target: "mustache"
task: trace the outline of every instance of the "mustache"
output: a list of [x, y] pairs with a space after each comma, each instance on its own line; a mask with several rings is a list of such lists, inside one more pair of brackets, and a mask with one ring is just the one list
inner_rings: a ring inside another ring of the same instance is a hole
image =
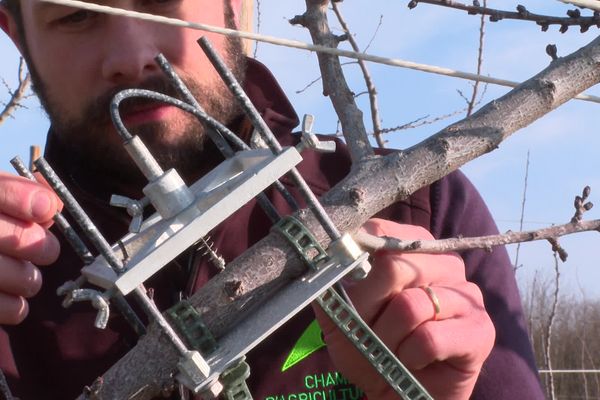
[[[110, 105], [114, 96], [123, 90], [130, 89], [142, 89], [157, 92], [171, 97], [180, 99], [180, 92], [166, 78], [158, 77], [152, 77], [135, 86], [125, 86], [115, 87], [110, 89], [93, 100], [85, 108], [86, 122], [100, 125], [113, 123], [110, 116]], [[134, 97], [125, 99], [120, 105], [119, 109], [120, 115], [125, 115], [142, 107], [152, 104], [156, 104], [158, 101], [142, 97]], [[192, 88], [188, 82], [185, 82], [193, 93], [198, 94], [199, 88]]]

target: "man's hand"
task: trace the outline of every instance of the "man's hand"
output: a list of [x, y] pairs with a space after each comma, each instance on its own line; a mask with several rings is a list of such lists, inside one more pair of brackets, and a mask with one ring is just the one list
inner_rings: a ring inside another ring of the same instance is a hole
[[62, 205], [53, 192], [43, 185], [15, 176], [0, 172], [0, 324], [18, 324], [25, 318], [28, 312], [28, 307], [26, 299], [36, 294], [41, 287], [41, 274], [35, 265], [48, 265], [55, 261], [59, 254], [59, 244], [57, 240], [48, 230], [52, 222], [52, 218]]
[[[458, 255], [452, 254], [439, 255], [414, 253], [378, 252], [374, 257], [372, 270], [366, 280], [349, 284], [348, 293], [361, 316], [384, 342], [427, 389], [435, 399], [468, 399], [472, 391], [484, 361], [492, 349], [495, 337], [494, 327], [484, 307], [481, 291], [475, 284], [466, 281], [464, 263]], [[320, 309], [314, 306], [331, 356], [342, 374], [365, 392], [369, 399], [398, 399], [397, 395], [358, 352]], [[362, 227], [369, 233], [380, 236], [384, 235], [404, 239], [432, 239], [431, 234], [422, 228], [373, 218]], [[437, 313], [434, 302], [437, 297], [439, 308]]]

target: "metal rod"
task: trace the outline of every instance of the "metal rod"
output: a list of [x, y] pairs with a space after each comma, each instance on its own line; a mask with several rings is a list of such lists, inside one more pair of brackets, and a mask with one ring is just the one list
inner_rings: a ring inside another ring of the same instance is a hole
[[155, 304], [147, 295], [145, 290], [141, 284], [133, 291], [134, 297], [143, 310], [159, 327], [171, 342], [179, 353], [183, 356], [187, 354], [188, 350], [186, 346], [171, 326], [158, 309]]
[[[97, 248], [111, 266], [118, 274], [122, 272], [123, 266], [112, 251], [111, 247], [79, 205], [71, 194], [43, 157], [34, 162], [40, 172], [59, 196], [69, 211], [87, 234], [89, 239]], [[135, 291], [135, 298], [143, 308], [144, 312], [156, 322], [177, 349], [182, 355], [187, 353], [187, 349], [181, 340], [173, 330], [152, 301], [148, 298], [144, 290], [139, 286]]]
[[2, 370], [0, 370], [0, 399], [3, 400], [14, 400], [14, 398], [11, 391], [5, 376]]
[[[206, 115], [202, 121], [218, 131], [235, 146], [241, 150], [248, 150], [252, 148], [248, 145], [226, 126], [210, 116], [211, 115], [206, 114], [189, 89], [173, 69], [165, 57], [161, 53], [155, 58], [161, 68], [172, 80], [187, 102], [197, 107], [199, 111], [203, 112]], [[274, 184], [276, 188], [294, 211], [300, 208], [294, 198], [278, 179]]]
[[[154, 177], [159, 171], [162, 171], [150, 153], [139, 138], [135, 137], [128, 131], [123, 122], [119, 112], [120, 103], [126, 99], [133, 97], [142, 97], [170, 104], [194, 115], [202, 122], [208, 124], [206, 118], [213, 119], [201, 110], [180, 100], [157, 92], [141, 89], [128, 89], [120, 92], [113, 98], [111, 105], [111, 115], [117, 131], [126, 144], [127, 150], [147, 178]], [[264, 193], [260, 193], [257, 197], [260, 205], [273, 223], [280, 219], [280, 215]], [[225, 146], [222, 151], [225, 158], [230, 158], [235, 154], [226, 141]]]
[[63, 202], [65, 207], [73, 217], [91, 242], [106, 260], [116, 273], [119, 274], [123, 272], [123, 265], [112, 250], [111, 246], [102, 235], [94, 224], [79, 204], [44, 158], [41, 157], [33, 163]]
[[[211, 127], [217, 131], [240, 150], [250, 150], [251, 148], [237, 135], [226, 126], [206, 113], [184, 82], [174, 70], [164, 55], [160, 54], [156, 57], [156, 61], [166, 75], [170, 78], [177, 89], [188, 103], [194, 106], [202, 116], [202, 118], [198, 117], [202, 123]], [[261, 192], [258, 196], [259, 203], [272, 222], [278, 221], [281, 217], [265, 194]], [[297, 210], [299, 207], [296, 201], [279, 180], [273, 184], [293, 210]], [[229, 157], [223, 150], [222, 152], [225, 157]]]
[[146, 328], [141, 320], [126, 300], [122, 294], [118, 293], [110, 299], [116, 307], [119, 312], [124, 318], [138, 336], [143, 336], [146, 332]]
[[[66, 219], [61, 213], [56, 213], [53, 218], [59, 230], [64, 236], [76, 253], [83, 261], [87, 265], [93, 262], [94, 258], [83, 241]], [[19, 175], [33, 181], [37, 181], [35, 177], [25, 165], [19, 156], [13, 158], [10, 162]]]
[[[217, 133], [209, 131], [209, 135], [224, 156], [228, 158], [233, 154], [233, 151], [227, 142], [223, 140], [223, 136], [234, 144], [239, 148], [243, 149], [247, 146], [238, 136], [223, 124], [208, 114], [202, 107], [184, 82], [174, 70], [163, 54], [159, 54], [155, 59], [158, 64], [163, 71], [171, 80], [175, 87], [181, 94], [186, 102], [197, 109], [200, 121], [204, 124], [214, 129]], [[215, 138], [219, 139], [217, 142]]]
[[[206, 55], [230, 90], [234, 95], [250, 119], [253, 125], [261, 135], [271, 149], [275, 154], [279, 154], [283, 149], [246, 94], [237, 80], [221, 58], [214, 49], [206, 37], [199, 38], [199, 43]], [[332, 240], [337, 240], [342, 236], [333, 223], [314, 194], [310, 189], [295, 167], [289, 171], [292, 179], [305, 199], [309, 207], [321, 224], [326, 232]]]
[[[59, 196], [76, 221], [88, 235], [88, 237], [97, 249], [105, 258], [111, 267], [119, 274], [123, 272], [123, 265], [117, 258], [107, 241], [101, 234], [56, 174], [43, 157], [35, 161], [35, 165], [40, 172]], [[142, 286], [135, 288], [134, 294], [136, 299], [143, 308], [144, 312], [157, 323], [176, 348], [182, 355], [187, 353], [187, 349], [181, 340], [173, 330], [152, 301], [147, 296]]]
[[[79, 257], [81, 258], [85, 265], [91, 264], [95, 259], [83, 241], [64, 216], [60, 213], [56, 213], [53, 219], [60, 231]], [[121, 294], [118, 294], [113, 300], [116, 307], [139, 337], [146, 333], [145, 327], [140, 319]], [[37, 181], [35, 177], [25, 165], [18, 155], [10, 161], [14, 168], [20, 175], [33, 181]]]
[[232, 72], [226, 65], [224, 61], [216, 51], [208, 39], [203, 36], [198, 42], [215, 69], [220, 74], [221, 78], [238, 101], [244, 110], [254, 126], [270, 148], [277, 154], [283, 149], [270, 130], [270, 129], [260, 115], [248, 97]]

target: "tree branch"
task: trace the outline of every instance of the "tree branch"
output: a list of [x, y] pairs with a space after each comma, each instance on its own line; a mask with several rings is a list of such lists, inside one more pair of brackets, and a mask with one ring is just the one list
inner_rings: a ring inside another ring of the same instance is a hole
[[25, 69], [25, 63], [22, 57], [19, 64], [18, 77], [18, 84], [17, 88], [13, 91], [9, 90], [10, 98], [0, 113], [0, 125], [5, 122], [6, 119], [9, 118], [20, 105], [21, 101], [25, 98], [27, 90], [29, 86], [30, 82], [30, 77], [29, 73]]
[[[565, 224], [532, 231], [518, 232], [510, 232], [503, 234], [464, 238], [455, 238], [435, 240], [421, 240], [413, 241], [384, 236], [380, 237], [371, 235], [360, 231], [353, 236], [359, 245], [370, 252], [384, 250], [411, 253], [429, 253], [438, 254], [473, 249], [483, 249], [491, 251], [492, 247], [541, 240], [552, 240], [558, 237], [588, 231], [600, 231], [600, 219], [575, 223], [570, 222]], [[561, 256], [562, 261], [566, 260]]]
[[[480, 21], [479, 36], [478, 54], [477, 61], [477, 67], [476, 74], [480, 75], [481, 73], [483, 61], [484, 35], [485, 37], [485, 17], [482, 13]], [[477, 101], [477, 95], [480, 81], [476, 80], [473, 84], [472, 96], [468, 102], [467, 116], [471, 115]], [[485, 8], [487, 4], [487, 0], [483, 0], [483, 7]]]
[[[340, 121], [345, 138], [349, 148], [353, 164], [374, 155], [373, 150], [369, 144], [368, 135], [363, 122], [363, 114], [354, 101], [354, 95], [346, 83], [338, 57], [322, 53], [317, 54], [323, 80], [323, 94], [329, 96]], [[332, 34], [328, 25], [327, 12], [329, 0], [306, 0], [307, 11], [303, 14], [290, 19], [291, 24], [300, 25], [308, 29], [311, 35], [314, 44], [336, 48], [342, 38], [337, 37]]]
[[[369, 98], [374, 137], [379, 147], [385, 147], [385, 142], [383, 139], [382, 134], [381, 119], [379, 113], [377, 90], [367, 66], [365, 60], [358, 60], [358, 63], [362, 72], [368, 92]], [[351, 46], [354, 51], [359, 52], [361, 51], [356, 41], [351, 33], [347, 24], [342, 15], [338, 5], [338, 1], [332, 1], [332, 7], [334, 12], [344, 31]]]
[[[355, 232], [370, 217], [389, 205], [406, 198], [418, 189], [439, 179], [473, 159], [497, 148], [504, 139], [600, 81], [600, 37], [573, 54], [551, 63], [549, 67], [500, 98], [491, 102], [470, 116], [446, 128], [432, 137], [402, 152], [395, 152], [383, 157], [363, 157], [360, 151], [354, 153], [355, 159], [360, 159], [350, 174], [321, 198], [322, 203], [335, 224], [343, 232]], [[305, 271], [305, 267], [285, 240], [276, 234], [269, 234], [228, 265], [226, 270], [211, 280], [189, 299], [200, 314], [205, 324], [217, 338], [235, 327], [236, 322], [247, 316], [262, 299], [270, 297], [282, 287]], [[172, 384], [178, 353], [152, 324], [147, 333], [130, 352], [106, 372], [94, 398], [99, 399], [148, 399]], [[306, 20], [317, 19], [306, 23], [312, 29], [327, 32], [318, 18], [325, 18], [326, 1], [307, 1], [309, 12], [300, 18]], [[328, 243], [327, 236], [309, 211], [304, 210], [295, 214], [326, 248]], [[339, 80], [328, 63], [337, 63], [331, 56], [320, 57], [320, 63], [329, 90], [336, 91]], [[241, 290], [233, 296], [223, 289], [233, 282], [242, 282]], [[346, 116], [343, 105], [338, 105], [341, 114]], [[160, 359], [162, 362], [148, 363], [150, 359]]]
[[[528, 181], [529, 171], [530, 152], [528, 149], [527, 155], [525, 169], [523, 189], [521, 205], [521, 211], [519, 223], [519, 231], [523, 231], [523, 225], [525, 213], [525, 209], [527, 198]], [[515, 255], [514, 270], [515, 274], [520, 267], [519, 263], [520, 247], [520, 242], [517, 246]]]
[[424, 3], [446, 7], [467, 11], [469, 14], [474, 15], [480, 14], [489, 16], [491, 22], [495, 22], [505, 19], [532, 21], [541, 27], [542, 31], [546, 31], [550, 25], [559, 25], [561, 33], [567, 32], [569, 26], [579, 26], [581, 32], [585, 32], [592, 26], [600, 27], [600, 16], [596, 13], [590, 17], [582, 17], [577, 9], [567, 11], [568, 17], [558, 17], [546, 15], [542, 15], [529, 12], [523, 5], [517, 5], [517, 12], [513, 12], [490, 8], [480, 6], [478, 0], [474, 0], [473, 5], [468, 5], [458, 2], [450, 0], [410, 0], [408, 7], [412, 9], [420, 3]]
[[551, 400], [556, 400], [555, 381], [553, 372], [552, 355], [552, 341], [553, 327], [555, 320], [559, 301], [560, 281], [560, 274], [557, 254], [555, 253], [554, 257], [555, 285], [550, 313], [545, 329], [544, 348], [544, 354], [546, 361], [547, 367], [550, 372], [548, 375], [549, 383], [548, 389]]

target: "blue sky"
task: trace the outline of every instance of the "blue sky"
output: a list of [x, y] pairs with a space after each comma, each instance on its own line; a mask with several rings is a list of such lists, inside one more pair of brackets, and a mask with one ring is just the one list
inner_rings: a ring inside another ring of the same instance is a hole
[[[525, 230], [565, 222], [571, 219], [573, 198], [586, 185], [592, 186], [592, 201], [600, 196], [600, 158], [597, 153], [600, 138], [595, 131], [599, 125], [600, 104], [572, 101], [513, 136], [495, 151], [468, 164], [462, 169], [478, 187], [496, 219], [501, 231], [518, 229], [526, 154], [530, 151], [529, 181], [525, 214]], [[382, 24], [369, 49], [369, 53], [475, 72], [479, 19], [463, 12], [423, 4], [409, 11], [405, 1], [371, 0], [367, 3], [345, 2], [340, 4], [358, 42], [363, 46], [370, 41], [383, 14]], [[496, 23], [487, 23], [483, 73], [510, 80], [525, 80], [546, 66], [551, 59], [545, 54], [546, 44], [557, 44], [559, 56], [568, 54], [592, 40], [598, 33], [594, 27], [586, 34], [580, 34], [576, 28], [562, 35], [555, 26], [544, 34], [534, 24], [517, 21], [503, 21]], [[384, 127], [396, 126], [427, 115], [434, 117], [462, 109], [466, 105], [456, 90], [469, 94], [470, 84], [466, 81], [384, 66], [370, 64], [379, 95]], [[300, 94], [294, 93], [319, 76], [314, 54], [260, 43], [257, 57], [271, 68], [300, 114], [309, 113], [316, 115], [316, 132], [335, 132], [336, 119], [328, 100], [322, 96], [318, 83]], [[561, 240], [571, 258], [561, 266], [562, 284], [568, 294], [600, 298], [599, 234], [588, 233]], [[0, 170], [12, 171], [8, 161], [17, 154], [27, 160], [29, 144], [43, 144], [48, 122], [34, 99], [29, 99], [22, 110], [0, 127]], [[261, 33], [308, 41], [310, 36], [301, 28], [288, 26], [287, 19], [303, 11], [304, 1], [261, 0]], [[520, 259], [523, 266], [517, 273], [519, 282], [527, 282], [537, 269], [549, 275], [554, 262], [548, 243], [522, 245]], [[389, 147], [402, 148], [418, 142], [456, 120], [459, 116], [433, 124], [387, 136]], [[18, 53], [3, 35], [0, 39], [0, 74], [10, 86], [15, 86]], [[564, 14], [569, 7], [556, 1], [536, 0], [524, 3], [533, 13]], [[358, 93], [364, 90], [364, 84], [356, 66], [350, 64], [346, 69], [350, 86]], [[508, 92], [505, 88], [488, 86], [483, 104]], [[517, 3], [490, 1], [489, 5], [497, 7], [516, 7]], [[600, 218], [599, 210], [592, 209], [587, 218]], [[6, 90], [0, 86], [0, 100], [7, 98]], [[358, 100], [366, 111], [365, 96]], [[588, 92], [600, 96], [597, 86]], [[514, 246], [508, 249], [514, 258]]]

